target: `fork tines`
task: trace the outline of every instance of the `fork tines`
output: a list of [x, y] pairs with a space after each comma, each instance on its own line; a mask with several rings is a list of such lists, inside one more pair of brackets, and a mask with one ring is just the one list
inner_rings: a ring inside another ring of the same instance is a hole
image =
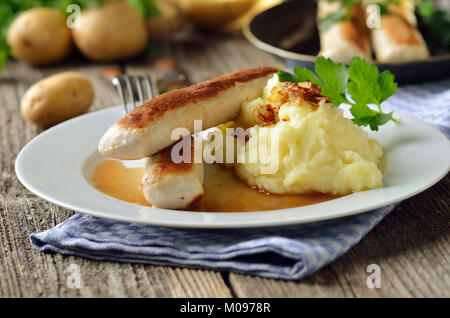
[[148, 75], [120, 75], [113, 78], [112, 82], [117, 88], [121, 101], [126, 113], [128, 113], [128, 108], [131, 107], [130, 111], [131, 110], [136, 107], [144, 103], [145, 101], [153, 98], [153, 92], [154, 84], [151, 77]]

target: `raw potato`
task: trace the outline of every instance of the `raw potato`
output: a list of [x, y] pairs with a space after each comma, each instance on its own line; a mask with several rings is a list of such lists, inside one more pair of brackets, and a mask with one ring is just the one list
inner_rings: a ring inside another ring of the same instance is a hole
[[58, 10], [50, 8], [35, 8], [24, 12], [17, 17], [8, 30], [7, 41], [11, 49], [11, 55], [17, 59], [21, 60], [34, 64], [46, 64], [60, 61], [68, 56], [71, 52], [73, 47], [71, 34], [66, 24], [66, 18], [64, 14]]
[[96, 61], [113, 61], [122, 60], [133, 56], [143, 50], [147, 42], [147, 32], [145, 22], [141, 15], [129, 4], [122, 2], [111, 2], [105, 4], [98, 8], [93, 8], [82, 11], [79, 20], [79, 27], [72, 29], [73, 37], [76, 45], [83, 54], [89, 58]]
[[157, 0], [156, 3], [161, 12], [161, 15], [149, 18], [146, 22], [147, 24], [148, 34], [150, 39], [162, 39], [168, 35], [177, 31], [181, 29], [185, 25], [186, 21], [185, 17], [183, 13], [174, 0]]
[[197, 27], [208, 30], [213, 30], [224, 27], [228, 24], [238, 19], [248, 12], [255, 4], [255, 0], [217, 0], [213, 1], [209, 0], [178, 0], [177, 2], [181, 8], [187, 15], [192, 23]]
[[81, 114], [85, 112], [93, 102], [94, 94], [93, 88], [89, 80], [82, 74], [75, 72], [63, 72], [41, 80], [30, 87], [23, 97], [21, 103], [21, 112], [23, 117], [27, 121], [43, 127], [49, 127]]

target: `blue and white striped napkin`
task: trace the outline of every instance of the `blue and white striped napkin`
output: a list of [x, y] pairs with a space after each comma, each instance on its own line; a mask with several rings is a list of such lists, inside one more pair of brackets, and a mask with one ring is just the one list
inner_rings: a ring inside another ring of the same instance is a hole
[[[222, 230], [176, 229], [111, 221], [81, 214], [77, 214], [53, 228], [43, 232], [30, 234], [31, 245], [39, 251], [52, 252], [98, 260], [212, 269], [216, 270], [237, 272], [266, 277], [290, 280], [302, 278], [309, 275], [338, 258], [356, 244], [396, 206], [392, 205], [386, 207], [358, 215], [332, 220], [300, 225], [274, 228]], [[450, 79], [438, 82], [400, 87], [395, 95], [385, 103], [384, 108], [411, 114], [436, 126], [450, 137]]]

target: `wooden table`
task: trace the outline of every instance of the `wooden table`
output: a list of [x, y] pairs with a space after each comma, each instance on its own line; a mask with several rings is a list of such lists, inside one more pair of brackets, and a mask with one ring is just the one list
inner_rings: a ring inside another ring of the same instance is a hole
[[[404, 202], [387, 217], [356, 246], [336, 261], [308, 278], [293, 282], [266, 279], [232, 273], [190, 269], [91, 261], [79, 258], [39, 253], [31, 248], [28, 238], [29, 234], [51, 228], [69, 217], [74, 213], [42, 200], [29, 192], [19, 183], [14, 171], [14, 161], [21, 148], [42, 130], [23, 121], [19, 111], [20, 99], [28, 87], [37, 80], [60, 71], [73, 70], [83, 72], [91, 79], [95, 88], [96, 98], [91, 111], [119, 104], [119, 100], [114, 88], [101, 74], [102, 69], [113, 66], [120, 66], [128, 73], [153, 72], [151, 58], [143, 58], [121, 65], [95, 64], [76, 57], [73, 61], [45, 68], [34, 68], [22, 63], [10, 61], [0, 75], [0, 166], [1, 170], [0, 197], [0, 297], [224, 297], [421, 297], [450, 296], [450, 222], [449, 199], [450, 180], [449, 176], [427, 191]], [[174, 43], [171, 50], [178, 66], [185, 70], [191, 82], [198, 82], [233, 70], [262, 65], [283, 66], [283, 62], [254, 48], [241, 37], [220, 38], [205, 35]], [[378, 264], [381, 269], [381, 289], [369, 289], [366, 285], [368, 264]], [[69, 264], [79, 265], [81, 275], [82, 289], [70, 289], [67, 284]]]

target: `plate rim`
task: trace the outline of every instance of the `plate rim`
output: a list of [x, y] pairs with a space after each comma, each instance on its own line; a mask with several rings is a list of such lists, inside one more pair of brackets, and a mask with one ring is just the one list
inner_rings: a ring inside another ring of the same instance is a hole
[[[355, 208], [329, 217], [314, 216], [304, 217], [300, 220], [280, 219], [277, 221], [271, 220], [268, 225], [268, 221], [257, 217], [253, 219], [251, 224], [246, 223], [242, 224], [237, 224], [234, 222], [215, 224], [209, 223], [193, 223], [186, 222], [182, 224], [175, 222], [162, 221], [154, 220], [150, 223], [144, 220], [138, 220], [123, 215], [119, 217], [109, 214], [90, 209], [81, 208], [74, 205], [52, 197], [46, 194], [28, 182], [27, 178], [22, 174], [21, 163], [29, 148], [38, 140], [54, 132], [54, 129], [62, 129], [66, 126], [72, 125], [76, 122], [81, 121], [88, 116], [98, 115], [105, 112], [114, 112], [123, 106], [117, 106], [87, 113], [59, 124], [39, 134], [29, 141], [21, 150], [17, 156], [15, 162], [15, 171], [18, 179], [25, 188], [34, 194], [50, 202], [62, 207], [78, 213], [82, 213], [115, 221], [138, 223], [158, 226], [178, 228], [212, 228], [219, 229], [242, 228], [255, 228], [285, 226], [287, 225], [311, 223], [354, 215], [363, 213], [391, 205], [409, 198], [418, 194], [431, 187], [444, 178], [450, 170], [450, 165], [444, 170], [431, 182], [423, 185], [413, 191], [393, 199], [388, 200], [373, 204], [364, 208]], [[259, 216], [270, 213], [282, 213], [282, 211], [289, 211], [298, 210], [309, 206], [274, 210], [249, 212], [199, 212], [181, 211], [162, 209], [147, 207], [149, 209], [156, 209], [173, 213], [188, 213], [214, 215], [235, 215], [250, 214]], [[396, 113], [404, 117], [408, 117], [424, 124], [440, 135], [448, 140], [447, 136], [440, 131], [434, 126], [415, 117], [401, 112], [396, 111]], [[99, 192], [104, 196], [117, 201], [130, 207], [134, 207], [145, 208], [139, 205], [113, 198], [92, 187], [92, 189]], [[344, 197], [311, 205], [310, 206], [321, 206], [330, 202], [341, 200], [362, 192], [357, 192]]]

